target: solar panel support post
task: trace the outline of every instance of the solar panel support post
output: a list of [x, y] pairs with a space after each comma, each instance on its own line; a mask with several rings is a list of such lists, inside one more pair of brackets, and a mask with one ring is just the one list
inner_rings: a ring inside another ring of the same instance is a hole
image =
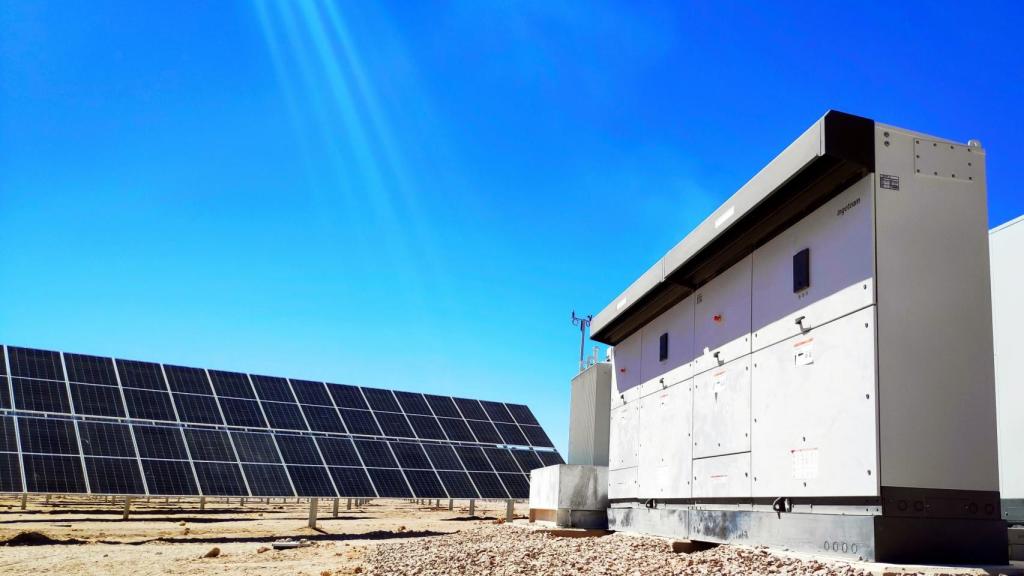
[[453, 509], [453, 499], [449, 499], [448, 502], [448, 511], [452, 511]]
[[317, 515], [318, 502], [318, 498], [310, 498], [309, 501], [310, 505], [309, 512], [308, 527], [312, 529], [316, 529]]
[[246, 498], [242, 497], [241, 499], [240, 497], [240, 506], [243, 507], [245, 506], [246, 502]]
[[512, 522], [514, 518], [514, 500], [510, 499], [506, 501], [506, 522]]
[[200, 511], [206, 510], [205, 509], [206, 502], [206, 498], [205, 496], [201, 496], [199, 501], [200, 505]]
[[20, 506], [21, 510], [26, 510], [27, 506], [27, 493], [23, 493], [21, 497], [21, 501]]
[[340, 499], [336, 498], [333, 501], [333, 517], [337, 518], [339, 514], [339, 500]]
[[470, 498], [469, 503], [469, 516], [475, 516], [475, 500]]
[[351, 510], [352, 508], [352, 500], [353, 499], [349, 498], [347, 500], [346, 510]]
[[125, 496], [123, 512], [122, 516], [122, 520], [129, 520], [130, 510], [131, 500], [132, 500], [131, 496]]

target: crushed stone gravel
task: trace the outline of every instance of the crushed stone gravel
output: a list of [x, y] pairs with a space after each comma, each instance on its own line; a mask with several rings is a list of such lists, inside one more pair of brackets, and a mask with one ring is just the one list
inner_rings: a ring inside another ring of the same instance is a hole
[[416, 576], [465, 575], [506, 576], [514, 575], [559, 576], [563, 575], [640, 576], [739, 575], [764, 574], [830, 576], [866, 576], [870, 573], [839, 561], [807, 560], [778, 556], [764, 549], [723, 546], [690, 554], [672, 553], [670, 542], [661, 539], [618, 534], [589, 538], [562, 538], [517, 526], [483, 526], [432, 539], [379, 545], [368, 556], [368, 576]]

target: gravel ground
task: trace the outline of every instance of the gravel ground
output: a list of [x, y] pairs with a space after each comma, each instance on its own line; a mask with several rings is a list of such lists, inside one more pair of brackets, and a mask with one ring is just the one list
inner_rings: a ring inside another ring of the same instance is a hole
[[760, 574], [866, 576], [870, 573], [840, 562], [792, 559], [775, 555], [765, 550], [725, 546], [690, 554], [673, 554], [668, 542], [658, 539], [614, 534], [596, 538], [562, 538], [516, 526], [482, 526], [420, 542], [381, 544], [367, 556], [369, 576], [435, 576], [455, 574], [497, 576], [524, 575], [550, 576], [573, 575], [643, 576], [680, 575], [743, 575]]

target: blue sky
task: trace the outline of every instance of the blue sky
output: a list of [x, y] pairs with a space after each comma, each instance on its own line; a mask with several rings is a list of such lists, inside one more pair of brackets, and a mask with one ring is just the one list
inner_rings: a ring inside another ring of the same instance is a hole
[[575, 372], [578, 335], [568, 321], [571, 309], [594, 314], [829, 107], [961, 141], [976, 137], [987, 147], [990, 224], [995, 225], [1024, 213], [1023, 56], [1019, 36], [1024, 10], [1020, 3], [805, 3], [754, 9], [734, 3], [472, 2], [23, 2], [0, 0], [0, 340], [7, 343], [201, 366], [528, 403], [564, 452], [568, 425], [568, 381]]

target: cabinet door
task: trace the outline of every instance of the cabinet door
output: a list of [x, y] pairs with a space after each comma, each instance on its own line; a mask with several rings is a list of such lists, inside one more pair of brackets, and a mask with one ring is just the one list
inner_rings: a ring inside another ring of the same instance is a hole
[[751, 257], [748, 256], [713, 279], [694, 294], [695, 334], [695, 374], [715, 367], [748, 354], [750, 349], [751, 313]]
[[609, 451], [609, 469], [612, 470], [633, 467], [637, 466], [639, 410], [639, 399], [610, 410]]
[[694, 379], [693, 406], [693, 455], [697, 458], [750, 451], [750, 416], [751, 386], [750, 355], [739, 359], [697, 375]]
[[693, 460], [693, 498], [749, 498], [751, 494], [751, 481], [750, 477], [751, 461], [751, 453], [741, 453]]
[[876, 496], [878, 489], [874, 306], [759, 351], [753, 355], [752, 403], [752, 467], [754, 497], [801, 496]]
[[868, 175], [755, 251], [753, 255], [753, 326], [752, 349], [758, 350], [870, 305], [874, 303], [874, 278], [873, 175]]
[[691, 436], [691, 391], [692, 381], [685, 381], [645, 397], [641, 399], [640, 418], [638, 480], [640, 498], [690, 498], [691, 458], [690, 442]]
[[692, 377], [694, 355], [694, 298], [690, 296], [649, 322], [642, 330], [641, 349], [641, 378], [646, 389], [642, 395], [659, 391], [666, 386], [670, 386]]

